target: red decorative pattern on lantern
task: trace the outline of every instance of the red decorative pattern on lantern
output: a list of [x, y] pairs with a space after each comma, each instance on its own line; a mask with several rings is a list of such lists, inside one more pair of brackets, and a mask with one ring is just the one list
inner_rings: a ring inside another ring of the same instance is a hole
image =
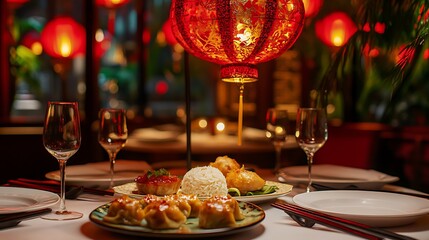
[[258, 76], [256, 64], [276, 58], [293, 45], [302, 31], [304, 20], [304, 7], [301, 0], [255, 0], [243, 1], [221, 0], [172, 0], [170, 15], [173, 33], [180, 44], [191, 54], [199, 58], [221, 65], [221, 77], [224, 81], [235, 82], [248, 82], [257, 80]]
[[84, 54], [85, 50], [85, 37], [86, 33], [84, 28], [74, 20], [69, 17], [57, 17], [51, 21], [47, 23], [47, 24], [42, 31], [41, 36], [41, 41], [44, 51], [49, 55], [56, 58], [72, 58], [80, 54]]

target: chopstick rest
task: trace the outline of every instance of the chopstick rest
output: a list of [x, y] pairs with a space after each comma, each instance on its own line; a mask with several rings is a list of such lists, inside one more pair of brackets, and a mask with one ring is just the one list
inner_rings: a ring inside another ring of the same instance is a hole
[[280, 209], [286, 212], [293, 219], [302, 226], [308, 227], [312, 227], [316, 223], [339, 230], [368, 239], [382, 239], [405, 240], [410, 240], [414, 239], [414, 238], [398, 234], [384, 229], [376, 228], [360, 223], [341, 218], [323, 213], [314, 211], [281, 201], [277, 201], [271, 204], [272, 206]]
[[28, 220], [39, 217], [52, 211], [50, 208], [46, 208], [42, 209], [33, 211], [16, 213], [6, 214], [0, 214], [0, 229], [2, 229], [15, 226], [19, 224], [20, 222], [24, 220]]

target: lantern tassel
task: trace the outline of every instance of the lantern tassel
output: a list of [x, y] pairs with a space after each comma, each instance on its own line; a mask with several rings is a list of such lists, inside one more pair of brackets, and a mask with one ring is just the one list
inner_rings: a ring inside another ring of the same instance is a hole
[[240, 86], [239, 102], [238, 119], [238, 140], [237, 145], [240, 146], [242, 145], [242, 137], [243, 119], [243, 97], [244, 87], [244, 83], [242, 82]]

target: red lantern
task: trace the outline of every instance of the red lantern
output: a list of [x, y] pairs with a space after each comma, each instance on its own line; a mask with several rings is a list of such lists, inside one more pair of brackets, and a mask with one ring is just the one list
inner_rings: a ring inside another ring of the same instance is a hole
[[224, 0], [220, 1], [206, 0], [173, 0], [171, 5], [170, 16], [173, 32], [177, 40], [184, 48], [189, 53], [204, 60], [216, 63], [221, 65], [220, 76], [223, 81], [241, 83], [240, 88], [238, 118], [238, 145], [241, 145], [244, 83], [258, 80], [258, 72], [256, 64], [276, 58], [293, 45], [302, 31], [304, 20], [304, 7], [301, 0], [260, 0], [242, 1]]
[[96, 0], [96, 5], [108, 8], [117, 8], [123, 5], [124, 5], [130, 1], [128, 0]]
[[70, 17], [57, 17], [48, 23], [42, 31], [41, 36], [41, 42], [45, 52], [49, 55], [56, 58], [72, 58], [76, 56], [85, 52], [85, 37], [86, 33], [84, 28]]
[[323, 3], [323, 0], [303, 0], [303, 2], [305, 10], [305, 17], [312, 17], [316, 15], [319, 11]]
[[171, 6], [170, 17], [172, 21], [172, 29], [179, 43], [191, 54], [199, 58], [216, 63], [221, 64], [221, 77], [224, 81], [235, 82], [248, 82], [255, 81], [258, 77], [256, 64], [276, 58], [292, 46], [300, 34], [303, 27], [304, 17], [304, 8], [301, 0], [270, 0], [248, 1], [236, 1], [226, 0], [222, 1], [204, 0], [197, 1], [193, 0], [173, 0]]
[[336, 12], [327, 16], [315, 24], [316, 36], [323, 41], [326, 45], [331, 46], [339, 47], [344, 45], [349, 39], [357, 30], [355, 23], [354, 23], [346, 13], [340, 12]]

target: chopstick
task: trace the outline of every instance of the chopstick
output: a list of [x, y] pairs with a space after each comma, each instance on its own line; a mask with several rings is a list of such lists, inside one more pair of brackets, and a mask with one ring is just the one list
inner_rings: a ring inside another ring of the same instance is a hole
[[279, 200], [272, 204], [272, 206], [283, 210], [287, 213], [292, 216], [296, 216], [301, 217], [305, 219], [310, 219], [315, 222], [322, 225], [333, 228], [368, 239], [382, 239], [405, 240], [410, 240], [414, 239], [414, 238], [398, 234], [393, 232], [378, 228], [376, 228], [360, 223], [341, 218], [323, 213], [314, 211], [295, 205], [284, 202], [280, 202]]
[[0, 229], [11, 227], [16, 225], [20, 223], [21, 221], [26, 220], [32, 219], [46, 214], [51, 212], [52, 210], [49, 208], [45, 208], [41, 209], [27, 212], [14, 213], [8, 214], [0, 214]]
[[[31, 179], [19, 178], [15, 180], [8, 180], [8, 183], [14, 185], [18, 185], [20, 186], [33, 188], [59, 193], [60, 189], [59, 188], [60, 183], [56, 181], [52, 180], [37, 180]], [[105, 196], [103, 195], [113, 196], [114, 192], [113, 191], [97, 189], [92, 188], [82, 187], [84, 193], [88, 193], [91, 194]], [[80, 187], [82, 186], [77, 186], [69, 185], [66, 187]]]

